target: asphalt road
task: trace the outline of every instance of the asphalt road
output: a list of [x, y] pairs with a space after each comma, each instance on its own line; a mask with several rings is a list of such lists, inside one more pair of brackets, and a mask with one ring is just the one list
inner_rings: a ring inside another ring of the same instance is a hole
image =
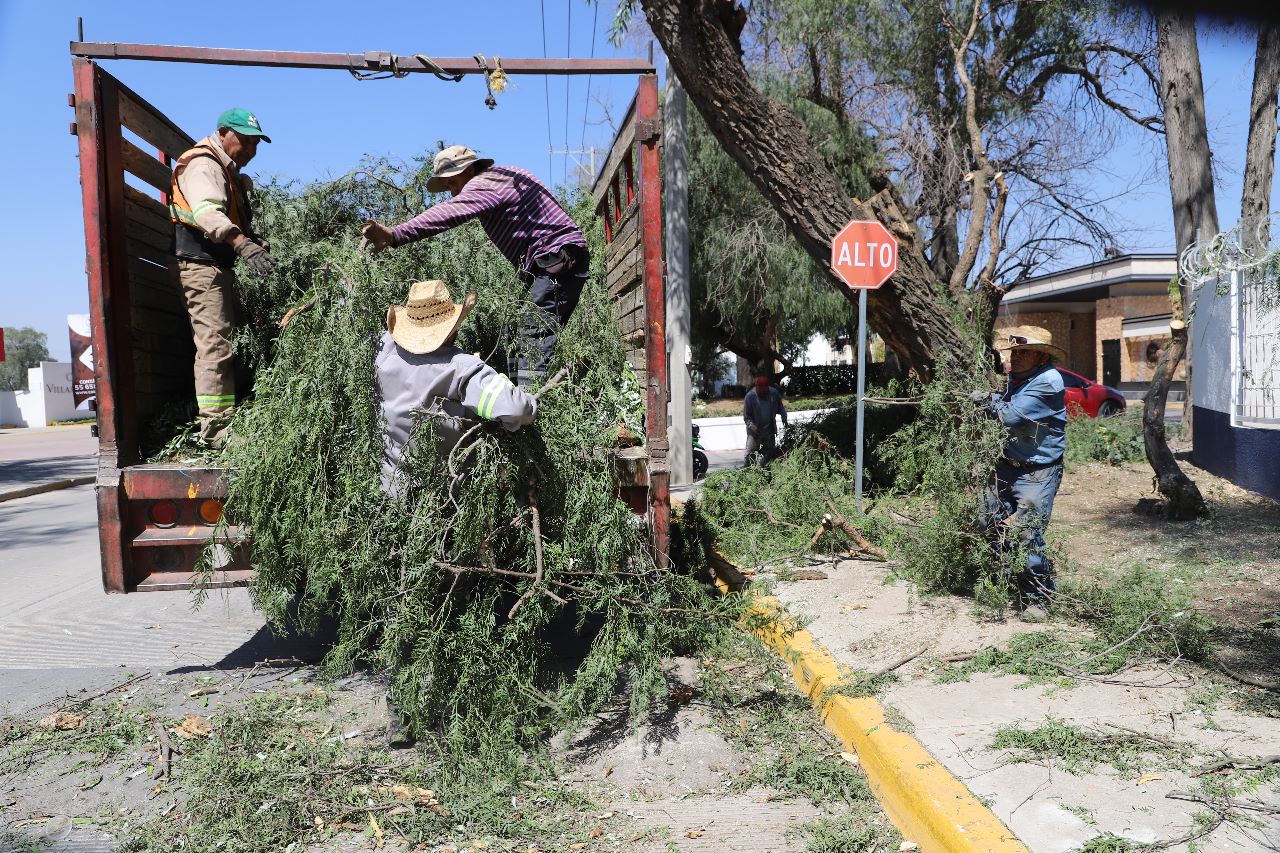
[[18, 488], [52, 481], [93, 475], [96, 469], [97, 439], [92, 436], [88, 425], [36, 429], [12, 429], [0, 430], [0, 493]]
[[198, 609], [191, 593], [185, 591], [108, 595], [102, 591], [93, 486], [87, 485], [0, 503], [0, 715], [36, 706], [69, 688], [89, 687], [123, 677], [123, 671], [190, 671], [194, 669], [245, 667], [269, 658], [297, 657], [310, 660], [321, 656], [324, 648], [313, 641], [277, 637], [251, 605], [247, 589], [215, 590]]

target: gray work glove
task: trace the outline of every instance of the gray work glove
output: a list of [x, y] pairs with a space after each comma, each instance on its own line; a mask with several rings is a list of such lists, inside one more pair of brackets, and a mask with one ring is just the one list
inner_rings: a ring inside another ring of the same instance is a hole
[[276, 266], [277, 262], [267, 249], [252, 240], [246, 239], [235, 248], [238, 255], [254, 273], [261, 275], [269, 274]]
[[979, 406], [985, 406], [991, 404], [991, 392], [984, 390], [972, 390], [969, 395], [969, 399], [972, 404]]

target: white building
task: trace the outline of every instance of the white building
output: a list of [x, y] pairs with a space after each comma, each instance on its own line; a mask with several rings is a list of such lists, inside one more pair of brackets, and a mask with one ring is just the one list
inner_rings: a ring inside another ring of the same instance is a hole
[[35, 427], [46, 427], [52, 422], [92, 417], [92, 413], [75, 410], [73, 393], [72, 364], [60, 362], [42, 362], [39, 366], [28, 369], [28, 391], [0, 391], [0, 426]]
[[1261, 282], [1256, 268], [1224, 273], [1199, 283], [1191, 326], [1193, 430], [1193, 459], [1196, 465], [1250, 490], [1280, 500], [1280, 284]]

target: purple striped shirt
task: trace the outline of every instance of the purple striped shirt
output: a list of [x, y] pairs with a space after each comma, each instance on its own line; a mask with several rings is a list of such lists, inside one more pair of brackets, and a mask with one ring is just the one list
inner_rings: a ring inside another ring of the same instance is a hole
[[438, 234], [477, 217], [487, 235], [506, 258], [520, 271], [529, 270], [534, 259], [557, 251], [567, 245], [588, 246], [581, 230], [565, 211], [551, 192], [528, 171], [512, 166], [492, 166], [470, 180], [457, 196], [433, 206], [414, 218], [392, 228], [393, 244], [397, 246]]

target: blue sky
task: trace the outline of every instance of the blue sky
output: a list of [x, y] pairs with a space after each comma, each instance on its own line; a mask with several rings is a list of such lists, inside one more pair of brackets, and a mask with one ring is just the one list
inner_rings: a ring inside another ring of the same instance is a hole
[[[78, 13], [85, 15], [86, 40], [360, 53], [371, 49], [442, 56], [542, 56], [546, 56], [591, 56], [595, 7], [581, 0], [502, 0], [497, 3], [365, 5], [327, 1], [238, 4], [211, 15], [208, 5], [143, 2], [74, 3], [63, 0], [0, 0], [0, 113], [6, 117], [0, 143], [6, 201], [0, 205], [0, 326], [32, 326], [47, 333], [54, 358], [68, 358], [65, 314], [87, 312], [83, 235], [75, 141], [66, 128], [73, 117], [65, 98], [72, 87], [68, 49]], [[565, 157], [547, 158], [548, 139], [556, 148], [609, 144], [606, 108], [618, 119], [634, 90], [634, 77], [592, 78], [589, 101], [586, 78], [516, 76], [494, 112], [486, 109], [479, 76], [453, 85], [421, 74], [398, 80], [358, 82], [340, 71], [262, 69], [115, 61], [103, 66], [195, 135], [209, 131], [216, 115], [232, 104], [253, 109], [275, 142], [262, 146], [249, 172], [309, 179], [343, 174], [366, 153], [410, 157], [443, 142], [464, 142], [499, 160], [520, 164], [557, 184], [564, 177]], [[1218, 205], [1224, 228], [1236, 221], [1252, 65], [1252, 42], [1239, 36], [1212, 34], [1201, 38], [1211, 129], [1220, 156]], [[1116, 202], [1114, 209], [1137, 231], [1125, 248], [1140, 251], [1166, 250], [1171, 240], [1167, 183], [1159, 170], [1151, 186]], [[1146, 172], [1159, 149], [1136, 133], [1125, 134], [1107, 166], [1121, 178]], [[595, 23], [594, 51], [597, 56], [632, 55], [634, 47], [614, 49], [605, 38], [614, 4], [604, 0]]]

